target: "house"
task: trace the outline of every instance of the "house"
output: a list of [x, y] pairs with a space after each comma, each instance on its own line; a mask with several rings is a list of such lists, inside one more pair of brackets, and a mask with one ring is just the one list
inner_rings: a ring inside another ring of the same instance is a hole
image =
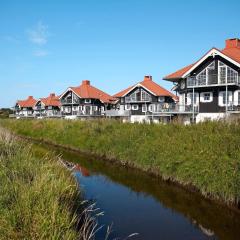
[[37, 117], [61, 117], [61, 104], [58, 96], [55, 95], [55, 93], [51, 93], [48, 97], [44, 98], [40, 98], [36, 103], [34, 107], [34, 115]]
[[206, 120], [215, 120], [220, 119], [235, 113], [240, 113], [240, 39], [234, 38], [225, 40], [225, 48], [221, 50], [214, 47], [205, 54], [197, 61], [179, 70], [164, 77], [165, 80], [173, 82], [175, 85], [174, 89], [176, 90], [179, 96], [179, 104], [187, 107], [191, 107], [194, 111], [194, 115], [189, 115], [189, 120], [199, 122]]
[[176, 103], [178, 99], [174, 94], [159, 85], [152, 80], [152, 76], [145, 76], [143, 81], [139, 82], [134, 85], [129, 87], [114, 95], [113, 97], [118, 99], [115, 112], [119, 113], [114, 116], [121, 116], [127, 120], [128, 119], [132, 122], [151, 122], [149, 121], [157, 122], [161, 121], [165, 122], [170, 120], [172, 116], [171, 109], [175, 108]]
[[105, 110], [110, 108], [114, 104], [115, 98], [91, 85], [89, 80], [83, 80], [81, 85], [77, 87], [70, 87], [63, 93], [62, 93], [60, 97], [62, 114], [67, 118], [73, 118], [96, 117], [105, 116]]
[[16, 117], [18, 118], [21, 117], [34, 117], [34, 107], [37, 101], [37, 100], [32, 97], [34, 96], [30, 96], [25, 100], [18, 100], [16, 103], [14, 108]]

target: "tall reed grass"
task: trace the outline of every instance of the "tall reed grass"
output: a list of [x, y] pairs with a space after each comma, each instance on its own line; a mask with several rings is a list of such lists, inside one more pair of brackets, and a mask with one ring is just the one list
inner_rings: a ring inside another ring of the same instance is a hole
[[35, 157], [39, 154], [33, 154], [31, 146], [23, 142], [21, 143], [14, 138], [7, 132], [0, 128], [0, 229], [0, 239], [11, 239], [15, 240], [20, 239], [80, 239], [85, 240], [90, 239], [94, 239], [94, 233], [97, 226], [94, 218], [88, 214], [88, 210], [91, 211], [91, 206], [86, 207], [81, 198], [81, 194], [77, 185], [70, 172], [59, 163], [57, 161], [56, 157], [51, 156], [39, 157]]
[[160, 176], [164, 179], [174, 181], [186, 186], [190, 186], [195, 189], [201, 192], [204, 196], [222, 201], [230, 205], [235, 205], [239, 203], [240, 193], [240, 125], [236, 123], [229, 124], [224, 122], [208, 122], [195, 125], [185, 126], [178, 124], [160, 125], [134, 124], [122, 123], [115, 121], [106, 120], [98, 121], [77, 121], [55, 120], [2, 120], [0, 124], [18, 134], [48, 141], [70, 147], [74, 147], [84, 151], [88, 151], [110, 159], [114, 159], [122, 164], [126, 164]]

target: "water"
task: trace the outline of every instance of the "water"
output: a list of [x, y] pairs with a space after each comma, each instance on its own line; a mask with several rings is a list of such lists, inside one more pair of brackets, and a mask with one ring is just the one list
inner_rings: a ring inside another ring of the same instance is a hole
[[136, 170], [118, 166], [100, 159], [94, 159], [85, 155], [62, 150], [58, 148], [53, 148], [48, 146], [48, 151], [54, 151], [62, 154], [62, 158], [71, 162], [77, 163], [77, 167], [73, 171], [75, 176], [84, 192], [84, 198], [91, 200], [96, 201], [97, 205], [105, 214], [98, 219], [99, 224], [104, 226], [97, 234], [96, 239], [104, 239], [107, 226], [113, 224], [110, 240], [116, 237], [122, 239], [135, 232], [139, 234], [130, 239], [147, 240], [169, 240], [182, 239], [186, 240], [211, 239], [240, 239], [240, 214], [223, 206], [209, 201], [203, 198], [197, 193], [191, 193], [173, 184], [167, 183]]

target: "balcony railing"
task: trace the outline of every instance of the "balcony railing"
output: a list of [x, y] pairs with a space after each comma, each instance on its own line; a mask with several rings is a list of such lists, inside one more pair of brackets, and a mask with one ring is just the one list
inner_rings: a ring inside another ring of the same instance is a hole
[[239, 75], [236, 79], [236, 77], [229, 76], [225, 78], [223, 78], [216, 74], [210, 74], [212, 75], [208, 75], [206, 78], [188, 77], [187, 80], [187, 87], [200, 87], [205, 86], [222, 85], [240, 85], [240, 79]]
[[125, 101], [126, 103], [141, 102], [151, 102], [152, 101], [152, 97], [148, 96], [150, 97], [140, 98], [142, 97], [125, 97]]
[[178, 113], [187, 113], [198, 112], [199, 110], [199, 109], [198, 105], [183, 105], [177, 104], [166, 103], [162, 104], [159, 104], [154, 107], [152, 112], [153, 114], [168, 113], [173, 113], [171, 114]]
[[227, 108], [228, 111], [231, 112], [240, 112], [240, 101], [235, 101], [237, 102], [233, 101], [235, 102], [229, 102]]
[[80, 116], [100, 116], [104, 115], [104, 112], [98, 111], [87, 112], [85, 111], [73, 111], [71, 112], [62, 112], [62, 115], [65, 116], [70, 116], [70, 115], [82, 117]]
[[63, 104], [78, 104], [81, 102], [77, 99], [72, 99], [74, 100], [70, 99], [62, 99], [61, 102]]
[[128, 110], [117, 110], [111, 109], [113, 110], [106, 110], [106, 116], [109, 117], [125, 117], [130, 116], [130, 111]]

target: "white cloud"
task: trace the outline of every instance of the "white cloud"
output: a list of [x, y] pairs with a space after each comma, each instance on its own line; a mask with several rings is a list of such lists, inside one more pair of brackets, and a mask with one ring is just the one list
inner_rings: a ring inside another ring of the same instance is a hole
[[27, 31], [29, 38], [30, 41], [35, 44], [39, 45], [43, 45], [47, 43], [48, 37], [49, 35], [48, 30], [48, 26], [43, 24], [40, 20], [35, 27], [34, 29], [31, 29]]
[[44, 50], [37, 50], [34, 52], [34, 56], [39, 57], [44, 57], [48, 55], [50, 53], [48, 51]]

